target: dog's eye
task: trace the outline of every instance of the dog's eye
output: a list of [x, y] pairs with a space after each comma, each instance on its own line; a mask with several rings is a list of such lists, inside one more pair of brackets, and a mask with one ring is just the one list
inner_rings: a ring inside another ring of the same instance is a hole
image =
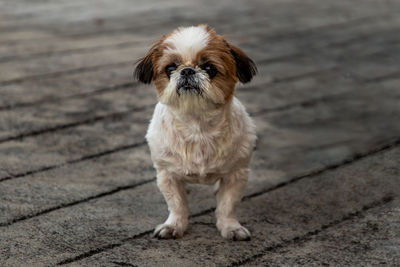
[[177, 67], [175, 63], [171, 63], [173, 64], [170, 64], [165, 67], [165, 71], [168, 77], [169, 79], [170, 77], [170, 76], [172, 72], [172, 71], [176, 70]]
[[209, 63], [206, 63], [201, 66], [201, 68], [205, 71], [206, 71], [210, 79], [214, 78], [218, 72], [217, 68], [213, 65]]

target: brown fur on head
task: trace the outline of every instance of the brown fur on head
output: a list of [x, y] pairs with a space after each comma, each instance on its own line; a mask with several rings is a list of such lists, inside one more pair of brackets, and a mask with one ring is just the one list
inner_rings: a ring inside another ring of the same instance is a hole
[[210, 27], [206, 25], [199, 25], [193, 27], [179, 28], [169, 34], [165, 35], [151, 47], [147, 55], [139, 61], [134, 74], [137, 79], [144, 83], [154, 82], [160, 102], [173, 106], [181, 106], [183, 101], [190, 101], [193, 105], [200, 104], [225, 104], [232, 98], [236, 82], [248, 83], [256, 73], [257, 69], [254, 63], [242, 50], [228, 42], [223, 36], [219, 35]]

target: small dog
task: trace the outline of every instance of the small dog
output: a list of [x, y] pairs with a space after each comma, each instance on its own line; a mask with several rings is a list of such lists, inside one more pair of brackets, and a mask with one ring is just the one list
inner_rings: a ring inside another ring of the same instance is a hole
[[218, 228], [224, 238], [235, 240], [250, 240], [250, 232], [237, 221], [235, 211], [248, 178], [250, 158], [256, 141], [255, 126], [244, 107], [234, 95], [235, 86], [238, 81], [248, 83], [257, 72], [255, 64], [242, 50], [231, 44], [206, 24], [183, 28], [179, 28], [163, 37], [151, 47], [146, 56], [139, 60], [134, 75], [140, 81], [146, 84], [154, 82], [159, 100], [156, 107], [146, 135], [155, 169], [157, 170], [157, 184], [168, 205], [169, 216], [165, 223], [158, 225], [153, 236], [164, 239], [181, 237], [187, 228], [189, 211], [185, 183], [220, 184], [216, 194], [217, 203], [216, 214]]

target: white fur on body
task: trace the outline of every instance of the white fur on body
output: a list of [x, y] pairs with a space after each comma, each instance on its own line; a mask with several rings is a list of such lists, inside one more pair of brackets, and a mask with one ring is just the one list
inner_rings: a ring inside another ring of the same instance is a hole
[[[200, 108], [192, 111], [160, 103], [157, 104], [146, 136], [151, 152], [152, 159], [157, 172], [157, 183], [167, 202], [170, 214], [165, 223], [160, 225], [156, 229], [155, 234], [162, 238], [177, 237], [182, 236], [187, 226], [189, 213], [185, 187], [185, 183], [214, 184], [219, 181], [219, 188], [217, 194], [217, 226], [223, 237], [233, 239], [248, 239], [250, 235], [249, 231], [238, 223], [235, 216], [235, 208], [240, 199], [248, 177], [248, 168], [249, 162], [256, 138], [254, 124], [239, 100], [234, 97], [228, 104], [211, 108], [203, 109], [194, 104], [193, 109]], [[194, 97], [190, 95], [184, 95], [180, 98]]]

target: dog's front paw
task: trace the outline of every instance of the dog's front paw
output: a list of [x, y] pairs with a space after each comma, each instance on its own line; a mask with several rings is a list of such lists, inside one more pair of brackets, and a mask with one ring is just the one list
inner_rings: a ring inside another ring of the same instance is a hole
[[168, 224], [161, 224], [157, 226], [152, 236], [161, 239], [174, 239], [179, 238], [183, 236], [184, 230], [181, 228], [180, 227]]
[[233, 223], [235, 224], [227, 224], [219, 227], [221, 232], [222, 237], [223, 237], [230, 240], [239, 241], [247, 241], [251, 239], [251, 235], [249, 231], [244, 227], [238, 223]]

